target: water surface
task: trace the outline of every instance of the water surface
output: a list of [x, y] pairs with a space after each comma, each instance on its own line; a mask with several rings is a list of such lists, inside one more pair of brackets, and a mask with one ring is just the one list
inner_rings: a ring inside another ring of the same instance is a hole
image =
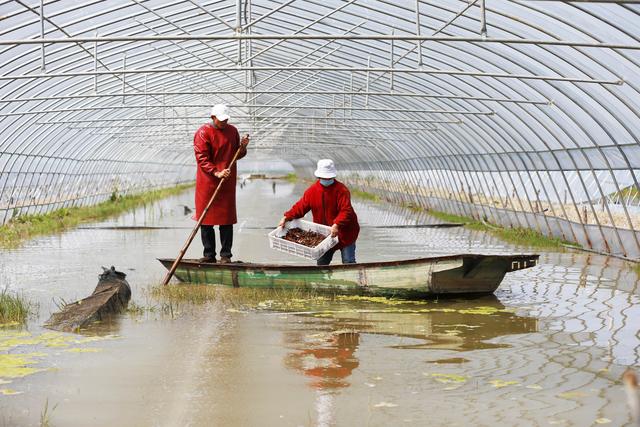
[[[194, 223], [182, 205], [193, 206], [193, 192], [189, 191], [113, 219], [61, 234], [33, 239], [20, 248], [0, 253], [0, 287], [20, 292], [39, 304], [38, 316], [24, 329], [0, 327], [0, 361], [31, 361], [21, 366], [35, 370], [23, 376], [3, 377], [0, 363], [0, 388], [10, 395], [0, 394], [0, 425], [38, 425], [43, 414], [53, 425], [76, 426], [254, 425], [258, 426], [399, 425], [624, 425], [630, 422], [620, 378], [626, 366], [640, 366], [638, 321], [640, 317], [638, 279], [628, 264], [616, 259], [580, 252], [542, 252], [540, 266], [509, 274], [494, 296], [470, 300], [391, 301], [374, 298], [319, 298], [290, 305], [268, 299], [254, 309], [236, 310], [215, 302], [202, 305], [171, 304], [153, 299], [146, 290], [161, 281], [165, 270], [154, 258], [175, 256]], [[425, 224], [438, 220], [398, 208], [357, 200], [355, 207], [363, 227], [357, 246], [358, 261], [389, 260], [464, 252], [485, 253], [534, 252], [528, 248], [516, 248], [484, 233], [458, 228], [426, 229], [390, 229], [370, 226]], [[258, 262], [306, 263], [269, 249], [266, 234], [304, 190], [304, 186], [283, 182], [251, 181], [238, 192], [239, 223], [235, 226], [234, 258]], [[85, 297], [95, 288], [100, 267], [113, 265], [127, 274], [139, 312], [122, 316], [115, 324], [98, 325], [86, 335], [51, 334], [39, 327], [61, 301]], [[150, 226], [164, 229], [122, 230], [103, 228], [113, 226]], [[197, 238], [186, 257], [200, 257], [202, 246]]]

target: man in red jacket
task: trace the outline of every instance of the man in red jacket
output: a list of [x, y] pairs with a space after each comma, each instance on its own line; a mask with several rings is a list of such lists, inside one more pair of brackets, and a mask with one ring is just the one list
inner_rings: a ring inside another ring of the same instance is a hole
[[221, 246], [220, 253], [220, 263], [231, 262], [231, 249], [233, 241], [233, 224], [237, 223], [236, 204], [236, 183], [237, 171], [236, 164], [229, 166], [236, 152], [240, 150], [238, 159], [243, 158], [247, 153], [247, 146], [249, 142], [248, 134], [241, 140], [237, 129], [232, 125], [228, 124], [229, 117], [227, 105], [217, 104], [212, 108], [211, 115], [212, 121], [201, 126], [196, 132], [194, 138], [194, 150], [197, 163], [196, 186], [195, 194], [196, 220], [200, 218], [206, 206], [222, 179], [226, 178], [214, 202], [206, 214], [201, 226], [201, 235], [204, 251], [201, 262], [216, 262], [216, 250], [214, 224], [219, 226]]
[[332, 236], [338, 236], [339, 241], [337, 245], [316, 261], [318, 265], [329, 265], [336, 250], [340, 249], [343, 264], [356, 262], [355, 255], [356, 245], [355, 245], [360, 229], [356, 214], [351, 204], [349, 191], [345, 185], [335, 179], [337, 172], [333, 161], [329, 159], [320, 159], [317, 164], [315, 176], [319, 179], [305, 191], [301, 199], [296, 202], [289, 211], [285, 213], [278, 226], [284, 226], [285, 222], [297, 218], [302, 218], [310, 209], [312, 212], [313, 222], [330, 226]]

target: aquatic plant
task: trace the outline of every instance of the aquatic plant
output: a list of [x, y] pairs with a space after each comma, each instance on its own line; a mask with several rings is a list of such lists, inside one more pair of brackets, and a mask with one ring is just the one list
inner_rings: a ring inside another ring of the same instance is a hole
[[10, 293], [7, 289], [0, 291], [0, 325], [13, 323], [20, 324], [25, 322], [34, 309], [34, 305], [27, 300], [23, 295]]
[[13, 218], [7, 223], [0, 227], [0, 248], [9, 248], [16, 247], [25, 240], [36, 235], [49, 234], [63, 231], [85, 222], [101, 220], [151, 202], [182, 192], [194, 185], [190, 183], [169, 188], [154, 190], [138, 194], [119, 196], [93, 206], [71, 207], [59, 209], [45, 214], [29, 215], [19, 215]]
[[256, 308], [268, 301], [277, 301], [279, 306], [292, 306], [304, 302], [309, 304], [322, 301], [335, 299], [336, 295], [332, 293], [320, 293], [314, 289], [296, 288], [287, 289], [277, 288], [270, 289], [252, 288], [241, 288], [237, 289], [207, 285], [185, 284], [166, 286], [161, 285], [152, 287], [148, 291], [152, 298], [167, 302], [180, 303], [203, 304], [211, 302], [216, 302], [233, 309], [251, 309]]
[[289, 182], [294, 182], [298, 181], [298, 178], [296, 174], [294, 173], [287, 173], [289, 174], [285, 175], [283, 179]]
[[371, 201], [378, 202], [382, 199], [377, 195], [376, 194], [363, 191], [356, 189], [350, 189], [350, 194], [355, 197], [358, 198]]
[[49, 406], [48, 397], [45, 402], [45, 405], [40, 415], [40, 427], [49, 427], [51, 424], [51, 416], [53, 412], [54, 412], [58, 405], [56, 403], [49, 411]]

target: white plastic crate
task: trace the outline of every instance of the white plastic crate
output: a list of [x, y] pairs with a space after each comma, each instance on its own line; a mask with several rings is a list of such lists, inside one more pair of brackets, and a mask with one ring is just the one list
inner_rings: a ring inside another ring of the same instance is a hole
[[[308, 259], [317, 260], [339, 242], [337, 237], [331, 237], [331, 228], [328, 226], [307, 221], [300, 219], [294, 219], [285, 223], [285, 228], [279, 227], [269, 233], [268, 235], [271, 248], [287, 253]], [[327, 236], [321, 243], [314, 247], [310, 247], [286, 240], [282, 238], [286, 235], [288, 229], [299, 228], [306, 231], [310, 230], [321, 234]]]

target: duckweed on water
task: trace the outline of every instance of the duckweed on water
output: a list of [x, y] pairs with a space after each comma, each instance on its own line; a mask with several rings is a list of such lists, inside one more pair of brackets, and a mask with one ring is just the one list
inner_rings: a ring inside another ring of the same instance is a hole
[[436, 373], [426, 373], [423, 375], [429, 376], [433, 378], [437, 381], [444, 384], [458, 383], [465, 383], [469, 378], [464, 376], [454, 374]]
[[34, 358], [37, 357], [42, 357], [41, 353], [34, 354], [32, 353], [22, 354], [18, 353], [16, 354], [0, 354], [0, 379], [3, 379], [3, 382], [7, 382], [6, 379], [12, 379], [27, 376], [44, 370], [45, 369], [31, 367], [31, 365], [36, 365], [41, 361]]
[[518, 381], [510, 381], [498, 379], [493, 379], [495, 380], [491, 380], [488, 382], [496, 388], [500, 388], [509, 386], [514, 385], [520, 385]]
[[[317, 317], [329, 317], [341, 313], [372, 313], [376, 312], [416, 314], [427, 313], [454, 313], [466, 315], [479, 315], [488, 316], [506, 312], [511, 313], [512, 309], [489, 306], [454, 308], [438, 306], [435, 301], [401, 299], [378, 296], [342, 295], [302, 288], [278, 289], [244, 288], [231, 288], [224, 286], [188, 284], [178, 284], [167, 286], [155, 286], [148, 291], [153, 299], [172, 304], [184, 303], [191, 304], [220, 303], [229, 312], [245, 312], [251, 310], [261, 310], [310, 313]], [[478, 327], [471, 325], [460, 325], [469, 328]]]
[[[4, 329], [0, 329], [0, 354], [0, 384], [9, 384], [12, 379], [19, 378], [47, 370], [49, 369], [38, 365], [50, 354], [45, 352], [37, 352], [21, 353], [25, 347], [30, 348], [38, 347], [51, 348], [64, 348], [73, 345], [86, 344], [113, 338], [115, 336], [89, 337], [80, 337], [76, 335], [53, 332], [46, 332], [39, 335], [33, 335], [29, 332]], [[64, 350], [72, 352], [95, 352], [101, 350], [88, 347], [74, 347]]]
[[101, 352], [102, 350], [101, 348], [97, 348], [91, 347], [85, 348], [73, 347], [75, 348], [71, 348], [64, 350], [65, 352], [78, 353], [92, 353]]

